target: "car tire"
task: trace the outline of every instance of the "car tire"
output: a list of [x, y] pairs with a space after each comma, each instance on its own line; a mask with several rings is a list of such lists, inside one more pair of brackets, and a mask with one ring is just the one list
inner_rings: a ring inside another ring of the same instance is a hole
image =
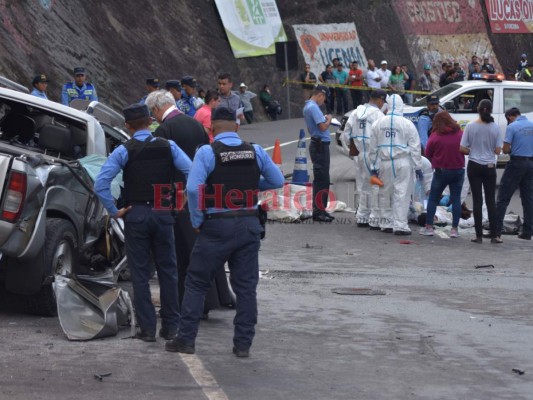
[[31, 314], [43, 316], [53, 316], [57, 315], [57, 309], [55, 295], [52, 285], [52, 280], [48, 277], [54, 277], [59, 274], [64, 275], [69, 275], [77, 271], [77, 267], [79, 259], [79, 253], [77, 235], [74, 227], [68, 220], [52, 218], [47, 221], [46, 234], [44, 249], [45, 283], [37, 294], [32, 296], [27, 296], [26, 311]]

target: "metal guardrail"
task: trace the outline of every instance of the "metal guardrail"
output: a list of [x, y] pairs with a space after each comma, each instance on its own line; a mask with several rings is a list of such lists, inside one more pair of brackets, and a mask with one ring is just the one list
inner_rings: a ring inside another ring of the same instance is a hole
[[0, 76], [0, 87], [4, 87], [13, 90], [29, 94], [30, 92], [28, 88], [3, 76]]

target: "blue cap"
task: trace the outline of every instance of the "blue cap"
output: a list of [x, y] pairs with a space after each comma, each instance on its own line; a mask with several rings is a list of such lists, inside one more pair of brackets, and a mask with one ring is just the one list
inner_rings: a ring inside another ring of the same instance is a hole
[[329, 91], [327, 87], [322, 85], [318, 85], [313, 89], [316, 91], [322, 92], [323, 94], [327, 96], [328, 92]]
[[148, 85], [154, 87], [159, 87], [159, 85], [160, 83], [158, 78], [147, 78], [146, 81], [146, 85]]
[[169, 80], [165, 82], [165, 87], [168, 91], [168, 89], [173, 88], [180, 90], [182, 89], [181, 84], [179, 80]]
[[424, 64], [423, 69], [426, 70], [431, 70], [431, 66], [428, 64]]
[[196, 88], [197, 84], [196, 79], [191, 76], [184, 76], [181, 81], [181, 85], [186, 85], [194, 88], [195, 86]]
[[123, 109], [123, 113], [124, 115], [125, 121], [130, 121], [148, 117], [150, 116], [149, 112], [148, 107], [144, 104], [135, 103]]
[[434, 95], [434, 94], [426, 97], [426, 103], [429, 104], [439, 104], [439, 102], [440, 100], [438, 95]]
[[236, 113], [225, 107], [219, 107], [212, 110], [212, 115], [211, 120], [213, 121], [220, 120], [231, 121], [236, 122]]
[[74, 70], [74, 75], [85, 75], [85, 68], [81, 67], [75, 67]]
[[42, 74], [35, 76], [32, 82], [33, 86], [34, 85], [38, 83], [45, 83], [49, 82], [49, 80], [45, 74]]

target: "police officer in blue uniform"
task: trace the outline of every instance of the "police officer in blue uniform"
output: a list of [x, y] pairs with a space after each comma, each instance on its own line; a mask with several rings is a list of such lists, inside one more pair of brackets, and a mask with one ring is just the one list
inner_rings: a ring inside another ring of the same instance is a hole
[[32, 92], [31, 90], [31, 95], [45, 99], [49, 99], [47, 97], [46, 91], [47, 87], [49, 81], [45, 74], [42, 74], [35, 76], [32, 82], [33, 88]]
[[422, 150], [424, 153], [432, 128], [432, 123], [435, 115], [440, 111], [439, 106], [440, 99], [438, 95], [428, 95], [426, 98], [427, 107], [422, 110], [419, 117], [419, 121], [417, 126], [417, 130], [420, 138], [420, 142]]
[[[149, 129], [151, 119], [146, 105], [134, 104], [123, 110], [128, 131], [133, 134], [132, 139], [115, 149], [102, 168], [95, 182], [95, 191], [112, 218], [124, 218], [126, 252], [132, 279], [135, 310], [140, 330], [135, 337], [149, 343], [155, 341], [157, 319], [155, 309], [151, 299], [149, 283], [152, 270], [151, 252], [153, 254], [160, 286], [161, 306], [161, 325], [160, 336], [169, 339], [176, 335], [179, 321], [177, 270], [173, 228], [174, 221], [169, 204], [154, 204], [154, 185], [172, 184], [173, 170], [177, 169], [187, 176], [191, 165], [191, 159], [172, 141], [153, 137]], [[122, 169], [124, 185], [123, 193], [124, 208], [116, 209], [110, 190], [111, 182]]]
[[239, 357], [248, 357], [254, 336], [257, 319], [257, 308], [256, 289], [258, 282], [258, 253], [263, 229], [258, 219], [257, 200], [257, 191], [282, 187], [284, 179], [280, 170], [261, 147], [241, 140], [237, 133], [236, 113], [226, 108], [213, 109], [212, 120], [215, 141], [210, 145], [204, 145], [196, 153], [187, 184], [188, 202], [193, 227], [200, 232], [193, 248], [187, 275], [178, 336], [165, 344], [166, 351], [191, 354], [195, 353], [195, 341], [204, 304], [204, 299], [216, 270], [227, 261], [230, 271], [230, 281], [237, 298], [234, 324], [233, 353]]
[[61, 97], [61, 103], [68, 106], [72, 101], [76, 99], [80, 99], [92, 101], [98, 101], [96, 89], [91, 83], [86, 82], [86, 78], [85, 69], [82, 67], [76, 67], [74, 70], [74, 74], [75, 80], [67, 83], [63, 87]]
[[196, 79], [191, 76], [186, 76], [181, 79], [181, 83], [182, 89], [181, 91], [182, 95], [181, 99], [177, 103], [177, 108], [189, 116], [194, 117], [197, 110], [195, 105], [196, 99], [193, 95], [196, 91], [197, 85]]
[[146, 98], [152, 93], [158, 90], [159, 88], [160, 83], [158, 78], [147, 78], [145, 84], [145, 86], [147, 94], [140, 99], [139, 104], [145, 104]]
[[326, 210], [329, 198], [330, 176], [330, 137], [329, 128], [331, 121], [331, 115], [324, 115], [319, 107], [324, 104], [329, 90], [324, 86], [317, 86], [313, 91], [312, 95], [305, 103], [303, 110], [304, 119], [311, 139], [309, 150], [310, 155], [313, 166], [313, 220], [320, 222], [331, 222], [335, 219]]

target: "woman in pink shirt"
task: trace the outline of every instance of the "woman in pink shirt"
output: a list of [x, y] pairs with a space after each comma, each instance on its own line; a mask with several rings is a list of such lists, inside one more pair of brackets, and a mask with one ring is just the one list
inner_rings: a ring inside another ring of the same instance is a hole
[[450, 237], [455, 238], [459, 236], [458, 229], [458, 225], [461, 214], [461, 191], [464, 179], [465, 169], [465, 161], [464, 156], [459, 150], [461, 139], [463, 133], [456, 121], [453, 119], [447, 111], [441, 111], [435, 115], [431, 135], [426, 145], [425, 155], [431, 162], [434, 169], [434, 173], [427, 205], [426, 226], [419, 231], [420, 235], [433, 236], [434, 232], [433, 227], [435, 213], [437, 205], [446, 186], [449, 186], [453, 217]]
[[194, 116], [194, 119], [198, 120], [203, 126], [205, 130], [209, 137], [210, 143], [214, 140], [212, 132], [211, 119], [212, 110], [220, 105], [220, 100], [218, 92], [214, 90], [208, 90], [205, 95], [205, 104], [201, 108], [197, 110]]

